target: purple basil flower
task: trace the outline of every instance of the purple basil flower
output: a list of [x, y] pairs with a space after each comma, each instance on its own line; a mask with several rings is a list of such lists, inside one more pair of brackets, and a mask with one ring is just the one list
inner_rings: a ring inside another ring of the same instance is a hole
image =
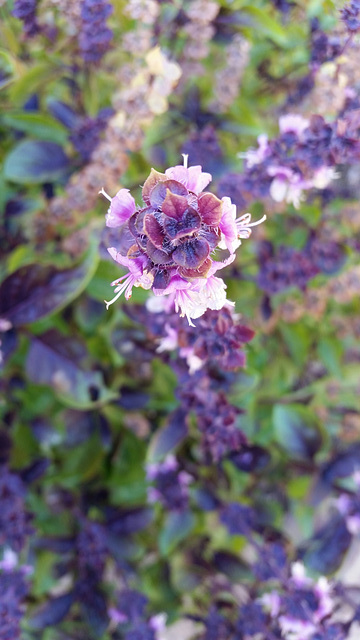
[[150, 502], [160, 502], [169, 510], [180, 510], [185, 509], [188, 505], [189, 496], [188, 485], [192, 482], [192, 477], [186, 471], [179, 471], [177, 462], [174, 456], [170, 455], [161, 463], [148, 464], [147, 469], [147, 479], [154, 484], [148, 489], [148, 497]]
[[92, 63], [98, 63], [109, 49], [111, 41], [113, 37], [113, 33], [106, 25], [106, 20], [112, 12], [113, 8], [111, 4], [105, 0], [82, 0], [81, 11], [82, 25], [82, 29], [79, 35], [80, 52], [85, 62]]
[[15, 0], [14, 7], [12, 14], [23, 22], [25, 35], [28, 37], [31, 37], [35, 35], [39, 32], [39, 26], [36, 19], [36, 12], [37, 0]]
[[360, 2], [357, 0], [351, 0], [341, 11], [341, 17], [346, 27], [350, 34], [356, 34], [360, 29]]
[[[171, 351], [179, 348], [179, 356], [186, 359], [191, 374], [202, 368], [208, 363], [217, 363], [225, 370], [235, 370], [245, 365], [245, 354], [242, 346], [253, 338], [254, 332], [250, 329], [240, 324], [236, 315], [231, 307], [225, 306], [217, 312], [209, 310], [199, 319], [196, 333], [187, 325], [182, 322], [178, 317], [170, 316], [164, 326], [166, 334], [159, 342], [158, 352]], [[154, 313], [159, 312], [155, 308]], [[150, 303], [154, 299], [149, 299]]]
[[83, 519], [81, 523], [81, 528], [76, 539], [76, 555], [79, 573], [81, 578], [85, 578], [90, 574], [100, 580], [104, 570], [107, 553], [107, 546], [105, 540], [106, 539], [104, 530], [102, 526], [96, 522]]
[[313, 261], [305, 251], [298, 251], [290, 247], [280, 246], [275, 255], [272, 254], [260, 257], [260, 271], [258, 277], [258, 285], [270, 295], [275, 294], [293, 286], [297, 287], [304, 291], [309, 280], [319, 273], [319, 269]]
[[107, 121], [113, 111], [110, 109], [104, 109], [94, 118], [87, 116], [78, 119], [73, 127], [69, 138], [75, 148], [81, 156], [84, 162], [88, 162], [90, 159], [93, 152], [99, 144], [101, 134], [107, 125]]
[[127, 630], [124, 636], [125, 640], [157, 640], [157, 631], [164, 630], [166, 618], [165, 614], [160, 614], [147, 618], [146, 612], [147, 598], [139, 592], [132, 590], [126, 590], [118, 594], [118, 606], [109, 608], [109, 616], [113, 623], [117, 625], [123, 625]]
[[[248, 238], [251, 232], [250, 213], [236, 220], [236, 210], [229, 198], [218, 199], [214, 194], [202, 191], [210, 183], [211, 175], [202, 171], [200, 166], [187, 167], [187, 158], [184, 156], [184, 166], [171, 167], [163, 174], [152, 170], [142, 189], [142, 195], [145, 206], [137, 208], [134, 200], [126, 189], [121, 189], [115, 197], [111, 199], [103, 189], [102, 194], [110, 200], [110, 207], [106, 219], [107, 225], [113, 228], [119, 227], [119, 247], [110, 247], [108, 251], [114, 260], [129, 269], [129, 273], [114, 282], [116, 295], [107, 305], [112, 304], [124, 291], [126, 299], [130, 298], [133, 286], [151, 289], [156, 296], [168, 296], [182, 316], [186, 316], [189, 322], [203, 315], [208, 308], [218, 310], [226, 304], [226, 284], [214, 274], [236, 259], [234, 253], [242, 238]], [[212, 255], [216, 248], [228, 249], [229, 257], [222, 261], [215, 261]]]

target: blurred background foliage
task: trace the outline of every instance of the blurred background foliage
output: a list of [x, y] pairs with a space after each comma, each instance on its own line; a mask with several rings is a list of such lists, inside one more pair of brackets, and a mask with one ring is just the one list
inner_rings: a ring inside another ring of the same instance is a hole
[[[0, 456], [1, 481], [0, 547], [14, 549], [22, 565], [33, 567], [26, 593], [18, 595], [27, 606], [21, 638], [30, 639], [130, 638], [109, 613], [119, 590], [134, 588], [149, 597], [149, 615], [165, 611], [169, 624], [187, 615], [206, 616], [213, 599], [234, 601], [233, 584], [255, 584], [244, 532], [234, 536], [219, 521], [220, 510], [230, 503], [250, 505], [257, 512], [259, 538], [282, 541], [290, 559], [302, 558], [312, 575], [335, 573], [351, 543], [349, 531], [334, 520], [334, 497], [349, 484], [360, 462], [359, 360], [360, 224], [358, 159], [337, 165], [338, 178], [322, 189], [311, 189], [298, 208], [248, 189], [242, 202], [234, 175], [246, 173], [245, 153], [262, 133], [276, 139], [283, 114], [320, 115], [330, 124], [342, 115], [347, 98], [359, 93], [357, 40], [344, 52], [326, 54], [343, 36], [338, 4], [329, 0], [255, 1], [234, 0], [144, 1], [9, 0], [0, 2], [0, 112], [1, 306], [2, 355]], [[102, 187], [113, 196], [120, 187], [129, 188], [139, 203], [140, 189], [152, 166], [161, 171], [180, 162], [182, 152], [213, 175], [212, 189], [235, 199], [239, 216], [249, 210], [256, 219], [266, 213], [267, 220], [240, 249], [235, 263], [225, 271], [229, 298], [234, 301], [242, 322], [257, 333], [246, 349], [247, 367], [221, 381], [231, 405], [241, 411], [236, 419], [246, 438], [247, 456], [229, 452], [219, 460], [205, 460], [195, 416], [181, 396], [182, 379], [173, 356], [156, 352], [159, 337], [140, 313], [148, 294], [136, 288], [131, 300], [105, 309], [111, 282], [122, 274], [106, 254], [107, 236], [103, 225], [107, 204], [97, 193]], [[188, 507], [179, 511], [161, 503], [149, 504], [146, 464], [162, 461], [168, 453], [175, 453], [180, 465], [192, 478]], [[316, 270], [307, 276], [297, 264], [315, 240]], [[336, 543], [325, 537], [330, 524]], [[22, 619], [21, 604], [12, 617]], [[264, 263], [273, 260], [264, 277]]]

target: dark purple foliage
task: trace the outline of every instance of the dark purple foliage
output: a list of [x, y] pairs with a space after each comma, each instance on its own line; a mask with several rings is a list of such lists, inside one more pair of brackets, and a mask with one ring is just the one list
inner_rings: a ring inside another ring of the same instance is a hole
[[22, 637], [20, 625], [24, 612], [25, 607], [23, 603], [24, 599], [28, 592], [28, 585], [25, 580], [24, 573], [18, 570], [12, 571], [4, 571], [0, 572], [0, 636], [2, 640], [18, 640]]
[[20, 551], [24, 548], [28, 536], [32, 533], [32, 529], [29, 523], [31, 518], [25, 507], [24, 496], [25, 498], [25, 487], [17, 474], [9, 472], [5, 465], [0, 468], [0, 501], [1, 505], [0, 514], [0, 545], [8, 546], [16, 552]]
[[221, 521], [227, 528], [230, 534], [249, 535], [254, 525], [254, 513], [251, 508], [237, 503], [230, 503], [223, 508], [221, 515]]
[[144, 622], [139, 624], [134, 628], [127, 632], [125, 636], [125, 640], [156, 640], [155, 631], [149, 627], [147, 623]]
[[135, 623], [142, 619], [145, 615], [148, 599], [141, 593], [134, 590], [125, 590], [119, 594], [119, 600], [118, 604], [117, 609], [128, 621]]
[[81, 527], [76, 539], [76, 555], [79, 575], [81, 579], [86, 578], [90, 575], [100, 580], [104, 570], [107, 553], [107, 548], [104, 531], [102, 526], [95, 522], [83, 519], [81, 522]]
[[1, 314], [3, 318], [11, 322], [15, 327], [33, 322], [53, 312], [65, 303], [83, 279], [87, 271], [87, 265], [83, 263], [79, 266], [68, 270], [60, 271], [53, 267], [36, 264], [32, 264], [20, 268], [5, 279], [0, 286]]
[[215, 608], [212, 608], [204, 622], [206, 630], [201, 640], [228, 640], [231, 635], [231, 625], [227, 619], [219, 613], [217, 612]]
[[252, 637], [262, 632], [266, 631], [266, 617], [259, 603], [250, 602], [250, 603], [242, 606], [240, 610], [240, 616], [236, 624], [236, 630], [240, 635], [240, 637]]

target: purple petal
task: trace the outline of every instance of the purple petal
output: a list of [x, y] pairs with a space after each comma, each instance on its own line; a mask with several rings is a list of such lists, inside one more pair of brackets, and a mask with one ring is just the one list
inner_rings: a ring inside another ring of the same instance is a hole
[[200, 229], [201, 221], [199, 214], [193, 209], [189, 207], [185, 212], [182, 218], [178, 221], [173, 218], [169, 218], [166, 216], [164, 216], [163, 224], [166, 233], [171, 240], [178, 239], [192, 234], [199, 229]]
[[187, 198], [182, 195], [178, 195], [167, 189], [165, 198], [162, 204], [162, 209], [163, 213], [167, 216], [176, 220], [180, 220], [188, 207], [188, 203]]
[[165, 235], [163, 229], [160, 224], [154, 216], [153, 214], [146, 214], [144, 218], [144, 231], [154, 246], [158, 249], [163, 249], [163, 243]]
[[188, 168], [182, 165], [178, 165], [167, 169], [165, 173], [168, 178], [175, 180], [181, 183], [189, 190], [196, 194], [200, 193], [209, 183], [212, 178], [211, 174], [203, 172], [201, 166], [195, 166]]
[[134, 199], [129, 192], [129, 189], [121, 189], [112, 200], [106, 217], [106, 225], [112, 228], [121, 226], [134, 214], [136, 207]]
[[187, 188], [197, 194], [201, 193], [206, 186], [212, 181], [212, 175], [208, 173], [202, 171], [202, 166], [194, 166], [189, 168], [188, 169], [188, 181]]
[[145, 182], [142, 189], [142, 196], [145, 203], [150, 204], [150, 195], [156, 184], [160, 181], [166, 180], [166, 175], [159, 172], [158, 173], [155, 169], [151, 169], [150, 175]]
[[184, 243], [176, 248], [172, 255], [174, 262], [180, 266], [190, 269], [197, 269], [206, 259], [211, 251], [208, 244], [205, 239], [198, 238]]
[[174, 194], [183, 196], [187, 196], [188, 192], [186, 188], [180, 182], [173, 180], [167, 180], [162, 182], [158, 182], [151, 192], [150, 195], [150, 204], [156, 209], [161, 207], [165, 199], [167, 194], [167, 190], [169, 190]]
[[168, 286], [170, 282], [171, 276], [171, 271], [167, 269], [158, 270], [154, 278], [153, 286], [153, 290], [156, 296], [160, 294], [164, 292], [164, 291]]
[[221, 219], [222, 213], [223, 204], [221, 200], [217, 198], [214, 194], [210, 193], [205, 193], [199, 197], [199, 211], [203, 222], [208, 225], [215, 227], [219, 225]]
[[203, 278], [208, 275], [212, 265], [212, 260], [208, 256], [205, 261], [196, 269], [189, 269], [182, 267], [179, 268], [179, 275], [187, 279], [192, 279]]
[[168, 264], [172, 261], [172, 257], [165, 252], [153, 245], [153, 243], [148, 239], [146, 249], [147, 253], [154, 264]]
[[234, 252], [238, 245], [238, 231], [236, 223], [236, 207], [231, 201], [229, 197], [225, 197], [222, 199], [223, 205], [223, 212], [219, 226], [221, 231], [224, 236], [227, 249], [232, 253]]

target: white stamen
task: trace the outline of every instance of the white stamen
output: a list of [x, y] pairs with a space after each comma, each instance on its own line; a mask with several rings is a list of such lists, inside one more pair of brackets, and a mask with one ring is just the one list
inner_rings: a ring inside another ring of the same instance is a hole
[[183, 158], [184, 167], [187, 168], [188, 168], [188, 154], [182, 154]]
[[252, 214], [248, 213], [243, 216], [239, 218], [235, 221], [238, 225], [246, 227], [250, 227], [259, 225], [267, 219], [266, 215], [265, 215], [259, 220], [254, 222], [250, 222], [251, 218], [251, 215]]
[[128, 287], [132, 288], [131, 287], [133, 279], [134, 279], [132, 275], [128, 275], [122, 284], [114, 290], [117, 292], [113, 299], [109, 302], [105, 300], [104, 301], [106, 305], [106, 309], [108, 310], [109, 306], [113, 304], [122, 294]]
[[105, 191], [103, 187], [98, 193], [102, 195], [106, 198], [107, 198], [111, 203], [112, 199]]

